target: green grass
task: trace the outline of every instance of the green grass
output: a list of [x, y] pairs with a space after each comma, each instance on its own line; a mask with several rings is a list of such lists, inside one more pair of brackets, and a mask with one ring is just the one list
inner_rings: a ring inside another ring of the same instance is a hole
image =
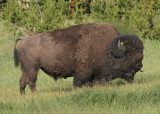
[[[26, 89], [26, 95], [21, 96], [19, 92], [19, 79], [21, 75], [20, 68], [15, 68], [13, 61], [13, 52], [14, 42], [17, 37], [14, 31], [7, 32], [5, 27], [3, 25], [0, 21], [0, 114], [18, 114], [38, 113], [42, 114], [46, 113], [71, 114], [75, 113], [78, 114], [114, 114], [159, 114], [160, 112], [160, 51], [160, 42], [158, 41], [143, 40], [145, 48], [144, 51], [144, 58], [143, 62], [144, 66], [143, 68], [144, 72], [136, 74], [134, 84], [129, 84], [123, 81], [124, 80], [117, 79], [108, 83], [104, 86], [95, 86], [92, 88], [79, 88], [75, 90], [72, 85], [73, 78], [61, 79], [56, 82], [50, 77], [45, 74], [41, 71], [39, 73], [37, 83], [37, 88], [38, 92], [34, 94], [31, 93], [28, 87]], [[121, 29], [126, 27], [124, 25], [116, 27], [123, 33], [133, 33], [132, 29], [127, 29], [125, 30]]]

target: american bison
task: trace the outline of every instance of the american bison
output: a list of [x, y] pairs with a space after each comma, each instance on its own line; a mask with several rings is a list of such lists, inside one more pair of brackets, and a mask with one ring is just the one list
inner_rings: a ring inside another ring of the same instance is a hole
[[[32, 92], [36, 92], [36, 86], [37, 74], [39, 69], [43, 70], [44, 72], [52, 77], [56, 80], [59, 78], [65, 78], [73, 76], [74, 78], [73, 83], [75, 87], [80, 87], [84, 85], [95, 83], [103, 83], [116, 78], [121, 78], [127, 80], [128, 82], [132, 82], [134, 78], [135, 73], [141, 70], [142, 65], [143, 53], [143, 42], [135, 35], [121, 35], [113, 25], [109, 24], [91, 23], [87, 24], [83, 24], [72, 26], [67, 28], [35, 34], [30, 36], [17, 39], [15, 43], [14, 56], [15, 65], [18, 66], [18, 63], [21, 63], [22, 75], [20, 79], [20, 92], [21, 94], [25, 93], [26, 84], [28, 84]], [[17, 47], [16, 49], [17, 41], [21, 40]]]

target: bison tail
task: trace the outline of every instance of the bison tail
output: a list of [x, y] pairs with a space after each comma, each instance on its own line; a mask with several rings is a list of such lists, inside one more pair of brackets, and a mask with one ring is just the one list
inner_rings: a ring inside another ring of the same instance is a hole
[[15, 43], [14, 52], [14, 63], [17, 68], [19, 64], [18, 57], [18, 52], [16, 46], [16, 45], [19, 40], [23, 40], [21, 38], [17, 38], [19, 39], [16, 39]]

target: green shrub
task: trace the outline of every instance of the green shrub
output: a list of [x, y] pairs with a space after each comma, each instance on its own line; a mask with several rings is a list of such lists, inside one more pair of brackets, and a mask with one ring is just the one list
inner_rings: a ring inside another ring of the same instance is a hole
[[158, 15], [160, 15], [160, 1], [156, 0], [152, 0], [148, 1], [141, 1], [140, 4], [138, 4], [132, 9], [130, 18], [129, 19], [131, 24], [135, 25], [139, 30], [140, 32], [141, 37], [143, 38], [158, 39], [160, 40], [160, 34], [158, 37], [158, 30], [160, 30], [160, 28], [156, 25], [159, 23], [154, 23], [154, 17]]
[[[18, 25], [18, 26], [22, 26], [26, 28], [28, 30], [35, 32], [41, 32], [54, 29], [63, 28], [63, 26], [65, 19], [68, 15], [69, 13], [69, 9], [67, 9], [70, 3], [71, 2], [64, 2], [63, 0], [59, 0], [59, 2], [57, 2], [54, 0], [47, 0], [39, 2], [39, 4], [32, 0], [29, 4], [29, 7], [24, 7], [25, 4], [26, 3], [21, 0], [21, 4], [12, 0], [11, 0], [7, 3], [6, 7], [3, 8], [3, 18], [9, 21]], [[40, 6], [40, 10], [38, 6], [38, 4]], [[41, 14], [40, 13], [39, 11], [41, 11]], [[42, 17], [40, 15], [42, 14]], [[41, 19], [41, 17], [42, 18], [42, 22]]]
[[[82, 1], [82, 4], [80, 5], [75, 4], [75, 12], [72, 16], [71, 13], [71, 2], [70, 2], [66, 0], [43, 0], [45, 1], [39, 0], [37, 4], [36, 0], [30, 0], [32, 1], [27, 3], [23, 1], [25, 0], [20, 0], [16, 1], [12, 0], [8, 0], [7, 4], [6, 5], [3, 9], [3, 15], [2, 17], [10, 22], [17, 24], [18, 26], [22, 26], [26, 29], [30, 31], [37, 32], [42, 32], [44, 31], [57, 29], [66, 27], [69, 25], [84, 23], [90, 21], [86, 21], [87, 19], [90, 20], [94, 20], [90, 22], [121, 23], [125, 23], [130, 24], [133, 28], [137, 28], [139, 32], [138, 32], [141, 37], [141, 38], [160, 39], [159, 30], [160, 26], [159, 28], [158, 22], [154, 22], [154, 20], [155, 16], [160, 15], [160, 1], [158, 0], [148, 0], [150, 1], [142, 0], [133, 0], [135, 1], [127, 0], [96, 0], [92, 1], [90, 7], [89, 12], [78, 11], [78, 9], [82, 9], [88, 7], [85, 0], [76, 0], [78, 3], [78, 1]], [[71, 23], [69, 22], [73, 20], [75, 21], [70, 24]], [[26, 4], [28, 4], [28, 7], [25, 7]]]

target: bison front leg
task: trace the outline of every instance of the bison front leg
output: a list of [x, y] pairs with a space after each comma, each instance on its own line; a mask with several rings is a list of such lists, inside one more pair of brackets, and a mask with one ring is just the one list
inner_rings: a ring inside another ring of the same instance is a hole
[[93, 71], [93, 61], [91, 59], [91, 53], [92, 43], [91, 39], [92, 35], [91, 37], [92, 34], [87, 34], [83, 36], [82, 36], [81, 40], [78, 41], [77, 48], [75, 54], [75, 58], [74, 56], [75, 60], [76, 72], [74, 76], [74, 80], [73, 83], [75, 87], [80, 87], [84, 85], [88, 85], [87, 84], [92, 82], [93, 80], [92, 81]]
[[133, 83], [134, 79], [134, 73], [126, 73], [124, 77], [125, 80], [129, 83]]
[[106, 83], [107, 82], [111, 80], [111, 76], [108, 74], [107, 70], [103, 68], [104, 69], [100, 69], [96, 72], [98, 72], [98, 75], [97, 73], [94, 80], [94, 84], [97, 85], [105, 85]]
[[81, 86], [86, 85], [90, 86], [91, 84], [92, 81], [93, 83], [92, 76], [93, 72], [92, 69], [91, 69], [84, 65], [82, 65], [82, 67], [78, 69], [74, 76], [73, 85], [76, 87], [83, 87]]
[[88, 74], [76, 73], [74, 77], [73, 84], [75, 87], [83, 87], [81, 86], [86, 85], [91, 86], [91, 82], [93, 81], [90, 81], [91, 75], [92, 74]]

